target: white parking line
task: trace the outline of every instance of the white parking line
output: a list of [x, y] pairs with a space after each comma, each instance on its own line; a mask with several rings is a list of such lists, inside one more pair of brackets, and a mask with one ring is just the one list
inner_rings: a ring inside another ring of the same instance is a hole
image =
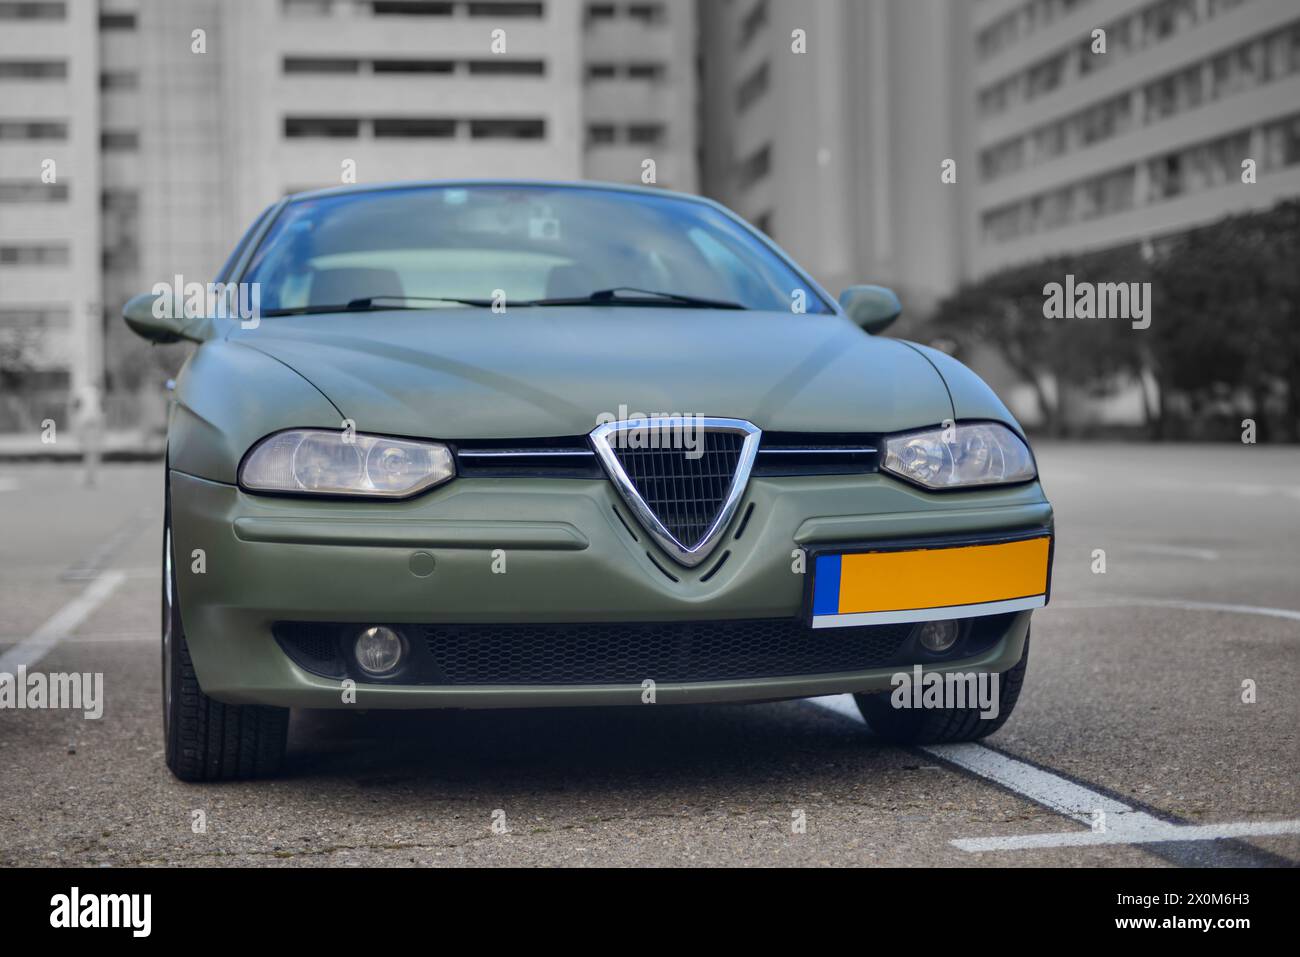
[[1091, 826], [1100, 811], [1108, 828], [1122, 817], [1142, 824], [1161, 823], [1155, 818], [1078, 784], [977, 744], [966, 743], [926, 746], [921, 749], [934, 756], [1001, 785], [1035, 802], [1072, 819]]
[[[1214, 840], [1284, 834], [1300, 834], [1300, 820], [1289, 820], [1192, 825], [1170, 823], [1055, 774], [975, 743], [923, 746], [919, 750], [1000, 785], [1025, 798], [1073, 820], [1098, 828], [1083, 832], [1070, 831], [999, 837], [957, 839], [949, 842], [967, 852], [1018, 850], [1072, 846], [1117, 845]], [[813, 704], [857, 720], [862, 720], [850, 694], [810, 699]]]
[[68, 635], [126, 579], [121, 571], [108, 571], [96, 578], [75, 598], [66, 604], [29, 636], [0, 656], [0, 673], [14, 674], [21, 664], [31, 669], [60, 641]]
[[[1251, 498], [1269, 495], [1280, 495], [1300, 499], [1300, 486], [1288, 484], [1272, 483], [1214, 482], [1158, 479], [1126, 478], [1124, 488], [1129, 489], [1139, 489], [1151, 491], [1167, 491], [1192, 492], [1213, 495], [1225, 493]], [[1080, 472], [1063, 470], [1043, 476], [1044, 485], [1058, 483], [1093, 483], [1094, 477]]]
[[[74, 635], [65, 636], [59, 643], [65, 645], [107, 642], [156, 642], [160, 639], [157, 632], [144, 633], [132, 632], [89, 632], [83, 631]], [[0, 645], [21, 641], [26, 636], [6, 635], [0, 635]]]
[[115, 553], [131, 541], [155, 520], [153, 509], [145, 508], [139, 510], [126, 522], [115, 530], [112, 535], [97, 546], [90, 555], [64, 571], [60, 577], [64, 581], [93, 579], [108, 565]]
[[974, 853], [978, 852], [1106, 845], [1118, 845], [1215, 840], [1290, 834], [1300, 834], [1300, 820], [1283, 820], [1201, 825], [1183, 825], [1157, 821], [1147, 826], [1129, 826], [1111, 827], [1101, 832], [1083, 832], [1047, 833], [1005, 837], [959, 839], [949, 842], [962, 850]]
[[1218, 552], [1212, 549], [1151, 543], [1153, 544], [1137, 544], [1126, 546], [1127, 550], [1147, 554], [1192, 558], [1204, 561], [1217, 561], [1220, 557]]
[[1080, 609], [1110, 607], [1149, 607], [1201, 611], [1217, 611], [1283, 618], [1289, 620], [1300, 621], [1300, 611], [1289, 609], [1260, 606], [1191, 601], [1175, 599], [1135, 598], [1109, 598], [1092, 600], [1062, 600], [1053, 602], [1051, 608]]

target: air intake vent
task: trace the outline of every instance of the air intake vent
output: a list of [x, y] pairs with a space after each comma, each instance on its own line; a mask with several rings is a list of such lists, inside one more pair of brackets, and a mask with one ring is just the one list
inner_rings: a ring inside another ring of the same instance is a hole
[[466, 478], [491, 477], [599, 478], [602, 474], [595, 455], [591, 449], [586, 435], [569, 437], [508, 440], [460, 440], [455, 445], [458, 474]]
[[449, 685], [480, 685], [639, 684], [648, 678], [661, 682], [694, 682], [861, 671], [898, 661], [914, 624], [861, 626], [813, 631], [796, 618], [684, 622], [545, 624], [430, 624], [423, 633], [441, 681]]
[[875, 435], [834, 433], [778, 433], [766, 432], [752, 474], [756, 476], [787, 476], [829, 474], [851, 474], [877, 471], [878, 466], [878, 450], [881, 439]]

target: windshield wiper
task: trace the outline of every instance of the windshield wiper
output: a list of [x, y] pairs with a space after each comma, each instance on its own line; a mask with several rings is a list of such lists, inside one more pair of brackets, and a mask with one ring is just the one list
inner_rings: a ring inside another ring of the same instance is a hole
[[[493, 304], [491, 299], [481, 299], [438, 297], [428, 297], [397, 295], [361, 297], [344, 304], [311, 304], [306, 306], [267, 310], [262, 311], [262, 315], [268, 317], [333, 313], [421, 309], [420, 306], [404, 304], [410, 302], [447, 303], [487, 308]], [[519, 305], [519, 303], [507, 303], [507, 305]], [[383, 303], [404, 303], [395, 305]]]
[[[347, 308], [355, 310], [364, 310], [374, 308], [385, 308], [375, 304], [382, 302], [416, 302], [449, 303], [480, 307], [489, 307], [494, 304], [492, 299], [446, 297], [431, 297], [400, 295], [381, 295], [354, 299], [349, 302]], [[402, 305], [395, 308], [419, 308], [412, 306]]]
[[[743, 310], [748, 308], [740, 303], [630, 287], [617, 287], [595, 291], [585, 296], [515, 301], [505, 301], [504, 306], [636, 305], [643, 306], [685, 307]], [[486, 308], [495, 305], [492, 299], [395, 295], [384, 295], [355, 298], [344, 304], [311, 304], [298, 307], [264, 310], [261, 314], [266, 317], [400, 310], [417, 310], [424, 307], [410, 303], [444, 303]]]
[[541, 299], [527, 301], [522, 305], [543, 306], [591, 305], [655, 305], [740, 310], [747, 309], [744, 305], [735, 302], [698, 297], [675, 293], [629, 287], [614, 287], [595, 291], [585, 296]]

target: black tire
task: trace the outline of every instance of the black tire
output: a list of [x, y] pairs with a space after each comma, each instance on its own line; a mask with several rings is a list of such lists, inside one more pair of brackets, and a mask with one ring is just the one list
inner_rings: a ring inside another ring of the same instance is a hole
[[999, 713], [994, 718], [981, 718], [979, 708], [923, 709], [901, 709], [893, 707], [890, 700], [892, 691], [854, 694], [854, 698], [863, 717], [877, 735], [891, 742], [902, 744], [932, 744], [974, 741], [992, 734], [1008, 720], [1015, 708], [1025, 676], [1029, 651], [1029, 637], [1027, 633], [1021, 658], [1016, 665], [1001, 674], [999, 682]]
[[176, 595], [174, 549], [171, 540], [170, 502], [168, 493], [164, 519], [162, 593], [162, 687], [166, 765], [178, 779], [189, 782], [250, 779], [276, 774], [283, 760], [287, 737], [289, 709], [265, 706], [239, 706], [223, 704], [208, 697], [199, 686], [184, 634]]

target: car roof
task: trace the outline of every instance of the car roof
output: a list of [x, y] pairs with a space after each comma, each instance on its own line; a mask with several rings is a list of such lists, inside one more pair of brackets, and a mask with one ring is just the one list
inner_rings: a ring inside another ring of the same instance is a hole
[[599, 181], [574, 181], [512, 178], [472, 179], [444, 179], [414, 180], [342, 185], [309, 190], [290, 194], [284, 198], [290, 203], [302, 200], [329, 196], [392, 191], [416, 188], [499, 187], [532, 187], [619, 192], [643, 195], [669, 196], [717, 207], [717, 203], [707, 197], [657, 187]]

